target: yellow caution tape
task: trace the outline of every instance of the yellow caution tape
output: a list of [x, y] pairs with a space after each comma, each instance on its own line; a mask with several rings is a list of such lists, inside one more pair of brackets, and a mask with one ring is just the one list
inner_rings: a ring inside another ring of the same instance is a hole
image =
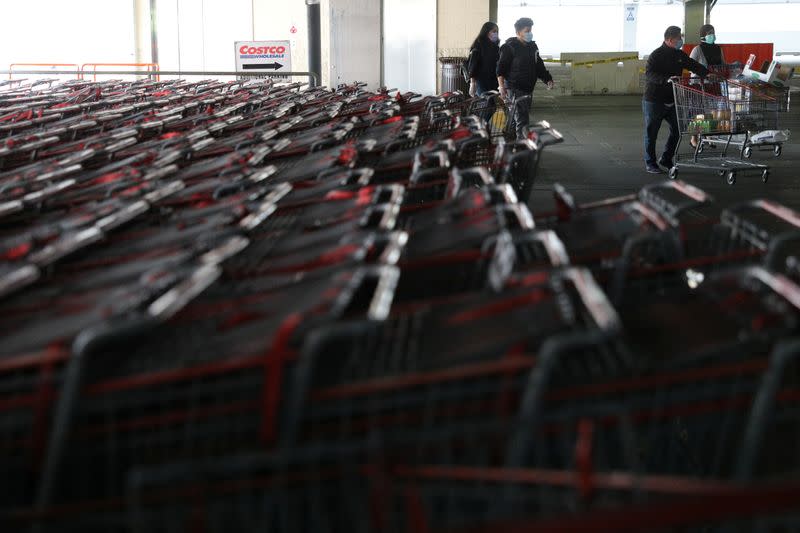
[[[626, 56], [622, 57], [619, 57], [578, 62], [571, 62], [572, 67], [583, 66], [591, 66], [595, 64], [614, 63], [624, 61], [640, 60], [638, 56]], [[563, 61], [557, 61], [563, 63], [570, 63], [570, 61], [565, 60]]]
[[573, 62], [572, 65], [573, 67], [578, 66], [583, 66], [588, 65], [610, 63], [614, 63], [624, 61], [640, 60], [638, 56], [625, 56], [623, 57], [619, 57], [579, 62]]

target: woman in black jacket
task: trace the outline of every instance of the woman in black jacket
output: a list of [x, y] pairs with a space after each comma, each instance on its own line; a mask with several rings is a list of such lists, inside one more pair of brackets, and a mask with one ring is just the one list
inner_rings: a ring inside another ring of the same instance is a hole
[[480, 95], [488, 91], [495, 91], [499, 88], [496, 73], [496, 67], [500, 56], [498, 26], [492, 22], [486, 22], [482, 27], [478, 35], [471, 46], [468, 67], [470, 79], [470, 96]]
[[[727, 66], [722, 48], [716, 42], [715, 29], [713, 25], [707, 24], [701, 27], [700, 32], [700, 44], [691, 51], [690, 58], [698, 62], [709, 69], [709, 71], [724, 77], [728, 76]], [[690, 143], [692, 147], [697, 147], [699, 140], [697, 134], [690, 138]]]
[[700, 44], [692, 50], [690, 57], [704, 66], [711, 67], [710, 70], [723, 76], [728, 74], [719, 69], [726, 67], [726, 62], [722, 48], [716, 42], [715, 29], [713, 25], [707, 24], [701, 27], [700, 34]]

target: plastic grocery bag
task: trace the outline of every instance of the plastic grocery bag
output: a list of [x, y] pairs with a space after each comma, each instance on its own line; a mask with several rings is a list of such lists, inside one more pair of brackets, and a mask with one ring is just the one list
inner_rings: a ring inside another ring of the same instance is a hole
[[489, 122], [490, 124], [490, 130], [494, 132], [504, 131], [507, 123], [507, 113], [505, 109], [501, 105], [495, 112], [492, 116]]
[[790, 132], [787, 130], [767, 130], [755, 134], [751, 136], [751, 142], [755, 144], [759, 143], [774, 142], [786, 142], [789, 138]]

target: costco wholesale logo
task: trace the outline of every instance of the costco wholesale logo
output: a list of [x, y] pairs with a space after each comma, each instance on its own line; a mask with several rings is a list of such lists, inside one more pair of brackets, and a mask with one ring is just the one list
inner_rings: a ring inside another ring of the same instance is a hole
[[291, 46], [289, 41], [271, 41], [236, 41], [234, 47], [235, 61], [237, 71], [244, 71], [287, 72], [291, 71]]
[[239, 48], [239, 52], [242, 57], [253, 58], [280, 58], [286, 53], [286, 47], [282, 46], [274, 46], [256, 47], [244, 45]]

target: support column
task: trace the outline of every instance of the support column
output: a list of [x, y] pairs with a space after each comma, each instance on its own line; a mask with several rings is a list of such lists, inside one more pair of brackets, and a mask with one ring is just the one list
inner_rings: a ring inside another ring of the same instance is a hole
[[135, 62], [139, 63], [158, 62], [157, 45], [155, 26], [155, 0], [134, 0], [134, 28], [135, 50]]
[[691, 44], [698, 44], [700, 40], [699, 32], [701, 27], [708, 22], [707, 15], [708, 11], [707, 6], [707, 0], [686, 0], [684, 4], [684, 26], [683, 30], [685, 35], [684, 42]]
[[319, 75], [322, 73], [321, 62], [321, 39], [320, 0], [306, 0], [308, 23], [308, 57], [309, 71]]
[[489, 0], [489, 20], [497, 23], [498, 19], [498, 0]]

